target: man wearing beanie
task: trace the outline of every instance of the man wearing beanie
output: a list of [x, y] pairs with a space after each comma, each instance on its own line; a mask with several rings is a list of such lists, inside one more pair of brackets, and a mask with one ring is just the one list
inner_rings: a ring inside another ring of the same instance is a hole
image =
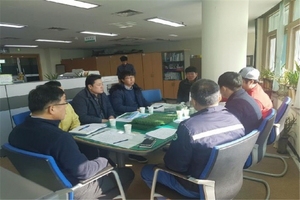
[[266, 117], [269, 110], [273, 108], [273, 104], [272, 104], [271, 100], [268, 95], [267, 95], [259, 84], [259, 80], [260, 72], [256, 69], [252, 67], [245, 67], [239, 72], [241, 75], [243, 79], [243, 81], [242, 88], [246, 90], [248, 94], [254, 98], [260, 108], [262, 112], [263, 118], [265, 118]]

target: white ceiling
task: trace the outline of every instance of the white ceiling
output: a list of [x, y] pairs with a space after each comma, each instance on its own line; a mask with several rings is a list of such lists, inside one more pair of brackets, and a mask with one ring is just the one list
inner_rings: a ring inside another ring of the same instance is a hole
[[[41, 48], [76, 48], [93, 49], [123, 45], [138, 45], [163, 41], [156, 39], [171, 40], [183, 40], [201, 37], [201, 12], [202, 8], [201, 3], [202, 0], [84, 0], [84, 1], [101, 5], [100, 7], [89, 9], [89, 10], [48, 2], [44, 0], [0, 0], [0, 22], [13, 23], [27, 25], [27, 28], [19, 29], [0, 27], [0, 41], [1, 47], [6, 44], [38, 45]], [[281, 1], [279, 0], [250, 0], [249, 7], [249, 30], [253, 30], [254, 19], [260, 16]], [[84, 43], [84, 37], [89, 35], [78, 33], [83, 30], [99, 32], [118, 33], [118, 37], [113, 37], [97, 36], [97, 41], [93, 43]], [[175, 28], [161, 25], [145, 21], [146, 18], [158, 17], [184, 23], [186, 27]], [[72, 40], [72, 44], [45, 43], [33, 41], [38, 38], [43, 39]], [[126, 17], [122, 17], [112, 14], [129, 9], [142, 12], [142, 14]], [[122, 25], [133, 23], [137, 25], [130, 28], [120, 28], [112, 23], [118, 23]], [[52, 27], [66, 28], [65, 31], [47, 30]], [[179, 37], [171, 37], [170, 34], [175, 34]], [[114, 40], [123, 38], [123, 40], [115, 41]]]

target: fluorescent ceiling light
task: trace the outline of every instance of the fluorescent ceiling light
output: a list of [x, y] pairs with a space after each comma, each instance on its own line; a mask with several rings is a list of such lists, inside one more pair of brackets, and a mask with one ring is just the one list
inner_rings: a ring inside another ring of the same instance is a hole
[[68, 41], [58, 40], [54, 40], [42, 39], [38, 39], [34, 41], [42, 42], [46, 42], [61, 43], [72, 43], [72, 41]]
[[186, 26], [182, 23], [178, 23], [162, 19], [155, 17], [156, 18], [146, 19], [146, 20], [151, 22], [163, 24], [164, 25], [168, 25], [174, 27], [179, 27]]
[[39, 46], [36, 45], [3, 45], [6, 47], [10, 47], [23, 48], [35, 48]]
[[96, 35], [109, 36], [118, 36], [118, 34], [111, 33], [107, 33], [95, 32], [86, 31], [83, 31], [79, 33], [88, 34]]
[[14, 24], [4, 23], [0, 22], [0, 27], [4, 27], [17, 28], [22, 28], [26, 26], [24, 25]]
[[173, 34], [168, 35], [172, 37], [177, 37], [179, 35]]
[[88, 9], [96, 7], [100, 6], [99, 5], [88, 3], [83, 2], [74, 0], [45, 0], [51, 2], [58, 3], [71, 6], [82, 8]]

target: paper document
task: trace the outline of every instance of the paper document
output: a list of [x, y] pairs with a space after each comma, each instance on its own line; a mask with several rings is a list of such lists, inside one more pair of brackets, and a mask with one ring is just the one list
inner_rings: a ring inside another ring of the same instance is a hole
[[126, 134], [122, 131], [116, 129], [110, 128], [104, 129], [106, 130], [102, 132], [102, 131], [90, 137], [90, 136], [85, 137], [87, 138], [104, 143], [120, 147], [126, 148], [130, 148], [139, 144], [145, 139], [145, 136], [142, 134], [133, 134], [135, 133], [130, 134]]
[[147, 132], [146, 135], [152, 137], [160, 139], [165, 139], [175, 134], [176, 133], [176, 129], [168, 128], [161, 128], [157, 129], [153, 131]]
[[141, 113], [138, 111], [134, 111], [136, 112], [128, 112], [121, 115], [116, 118], [116, 121], [123, 122], [131, 122], [133, 119], [138, 118], [143, 118], [148, 116], [150, 114], [146, 113]]
[[73, 134], [82, 135], [88, 135], [92, 133], [94, 133], [108, 126], [106, 125], [108, 124], [102, 123], [92, 123], [90, 124], [82, 125], [71, 130], [69, 132]]

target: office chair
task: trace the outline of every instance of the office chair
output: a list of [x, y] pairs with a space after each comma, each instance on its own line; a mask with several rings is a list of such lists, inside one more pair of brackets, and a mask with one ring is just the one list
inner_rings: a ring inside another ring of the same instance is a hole
[[23, 112], [12, 116], [12, 118], [16, 126], [24, 122], [27, 116], [29, 116], [31, 112], [29, 111], [25, 111], [27, 112]]
[[[287, 117], [291, 106], [291, 102], [292, 102], [290, 97], [285, 97], [285, 98], [279, 108], [278, 108], [273, 127], [271, 130], [271, 132], [268, 138], [267, 145], [271, 145], [278, 141], [280, 134], [284, 128], [285, 121]], [[246, 170], [249, 172], [275, 177], [280, 177], [284, 175], [287, 171], [288, 167], [287, 163], [284, 158], [285, 157], [281, 156], [275, 154], [265, 153], [265, 157], [274, 158], [281, 160], [283, 162], [284, 168], [282, 172], [277, 174], [274, 173], [264, 172], [253, 170]]]
[[152, 103], [159, 102], [166, 102], [166, 100], [162, 98], [161, 90], [159, 89], [154, 89], [150, 90], [142, 90], [142, 94], [146, 101], [152, 104]]
[[[276, 111], [275, 109], [271, 109], [268, 114], [267, 116], [262, 122], [258, 129], [260, 133], [258, 138], [251, 153], [250, 154], [244, 166], [244, 171], [248, 172], [252, 172], [253, 171], [248, 169], [248, 168], [258, 163], [264, 158], [266, 151], [267, 142], [271, 131], [273, 127], [276, 115]], [[267, 191], [266, 198], [267, 199], [269, 199], [270, 193], [270, 189], [269, 184], [265, 181], [264, 180], [246, 176], [243, 178], [254, 181], [259, 182], [265, 185]]]
[[118, 174], [111, 166], [105, 168], [98, 173], [94, 176], [86, 180], [80, 181], [77, 185], [73, 186], [66, 178], [60, 170], [52, 156], [35, 153], [19, 149], [14, 147], [7, 143], [2, 146], [2, 147], [6, 152], [9, 159], [20, 174], [22, 176], [42, 186], [55, 192], [61, 193], [63, 190], [66, 194], [66, 198], [68, 193], [68, 199], [72, 200], [74, 196], [73, 191], [85, 185], [106, 175], [110, 173], [113, 173], [117, 183], [120, 193], [120, 195], [114, 198], [119, 198], [120, 196], [124, 200], [126, 199]]
[[237, 195], [241, 188], [243, 183], [243, 166], [253, 147], [257, 139], [259, 134], [259, 130], [255, 130], [241, 138], [235, 140], [221, 145], [216, 146], [212, 149], [209, 160], [206, 166], [198, 179], [190, 176], [177, 173], [168, 169], [156, 168], [153, 179], [150, 199], [152, 200], [156, 197], [161, 197], [161, 195], [155, 193], [155, 189], [157, 180], [158, 172], [163, 171], [171, 174], [177, 177], [181, 178], [199, 185], [199, 189], [200, 199], [233, 199]]

